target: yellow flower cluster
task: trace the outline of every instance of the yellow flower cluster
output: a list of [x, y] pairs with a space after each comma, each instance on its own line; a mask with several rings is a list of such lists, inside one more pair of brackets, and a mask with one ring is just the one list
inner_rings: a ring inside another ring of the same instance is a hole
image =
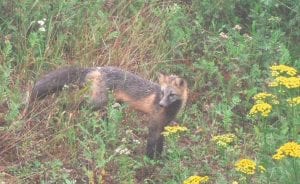
[[252, 116], [256, 114], [260, 114], [265, 117], [267, 117], [271, 111], [272, 109], [272, 107], [268, 102], [275, 104], [279, 104], [279, 102], [276, 96], [272, 94], [263, 92], [257, 94], [252, 98], [255, 100], [255, 104], [251, 109], [249, 113], [250, 116]]
[[255, 104], [251, 109], [249, 113], [250, 116], [252, 116], [256, 114], [260, 114], [265, 117], [267, 117], [271, 111], [272, 110], [272, 106], [269, 104], [264, 102], [260, 102], [262, 103]]
[[300, 87], [300, 77], [286, 77], [280, 76], [275, 78], [275, 81], [272, 82], [268, 85], [271, 87], [276, 87], [280, 85], [284, 86], [289, 89], [292, 89]]
[[230, 134], [226, 134], [215, 136], [212, 138], [212, 141], [216, 142], [217, 145], [221, 147], [225, 147], [225, 148], [235, 140], [236, 140], [236, 136], [234, 134], [228, 133]]
[[245, 174], [251, 175], [255, 174], [256, 167], [256, 163], [252, 160], [248, 159], [242, 159], [235, 163], [235, 168], [236, 170]]
[[290, 76], [295, 76], [297, 74], [297, 70], [295, 68], [284, 65], [275, 65], [270, 67], [272, 76], [276, 77], [282, 74], [286, 74]]
[[290, 106], [295, 106], [300, 104], [300, 96], [297, 97], [288, 99], [287, 102], [288, 102]]
[[258, 100], [263, 100], [267, 98], [268, 97], [273, 97], [274, 95], [268, 93], [263, 92], [256, 94], [253, 98], [253, 99]]
[[208, 181], [209, 179], [209, 177], [207, 176], [190, 176], [190, 177], [186, 179], [183, 183], [184, 184], [200, 184]]
[[[300, 77], [296, 76], [298, 72], [295, 68], [284, 65], [275, 65], [270, 67], [270, 68], [272, 72], [272, 76], [277, 77], [268, 85], [271, 87], [283, 86], [289, 89], [293, 89], [298, 88], [300, 87]], [[279, 100], [278, 99], [275, 95], [268, 93], [263, 92], [255, 95], [253, 98], [255, 100], [255, 104], [251, 109], [249, 113], [250, 116], [255, 116], [253, 115], [259, 114], [265, 117], [269, 116], [269, 115], [272, 110], [272, 105], [270, 104], [279, 104]], [[287, 100], [288, 103], [292, 106], [294, 106], [300, 104], [300, 97], [295, 97], [297, 98], [292, 98]]]
[[279, 102], [276, 96], [272, 94], [263, 92], [257, 94], [252, 98], [257, 102], [255, 103], [260, 103], [264, 102], [269, 99], [270, 99], [273, 104], [279, 104]]
[[167, 126], [163, 129], [166, 130], [161, 133], [165, 136], [169, 136], [170, 134], [174, 134], [178, 132], [181, 132], [189, 130], [185, 127], [183, 126], [175, 125], [177, 126]]
[[285, 144], [278, 149], [276, 154], [275, 155], [274, 154], [272, 158], [276, 160], [280, 160], [284, 158], [290, 156], [288, 157], [300, 158], [300, 144], [299, 144], [295, 142], [289, 142]]

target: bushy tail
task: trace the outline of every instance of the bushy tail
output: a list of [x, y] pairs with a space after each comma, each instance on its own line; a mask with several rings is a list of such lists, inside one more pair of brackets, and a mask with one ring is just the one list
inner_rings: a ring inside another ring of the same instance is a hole
[[81, 85], [84, 83], [87, 73], [93, 69], [91, 68], [90, 68], [68, 67], [52, 71], [44, 76], [36, 82], [32, 90], [29, 98], [24, 109], [23, 110], [21, 115], [22, 117], [26, 117], [31, 110], [33, 102], [37, 99], [40, 99], [50, 94], [60, 90], [66, 85], [71, 84], [76, 84]]
[[36, 99], [40, 99], [44, 97], [49, 94], [53, 93], [62, 89], [65, 85], [72, 84], [81, 84], [84, 82], [86, 74], [91, 70], [90, 68], [86, 68], [68, 67], [69, 68], [64, 68], [53, 71], [47, 74], [37, 81], [32, 90], [30, 97], [30, 102], [34, 101]]

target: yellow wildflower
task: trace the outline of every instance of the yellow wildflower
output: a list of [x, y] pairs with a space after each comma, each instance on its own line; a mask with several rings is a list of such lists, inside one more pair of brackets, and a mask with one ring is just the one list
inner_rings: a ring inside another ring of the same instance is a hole
[[272, 76], [276, 77], [280, 75], [280, 74], [284, 74], [284, 73], [290, 76], [295, 76], [297, 74], [297, 70], [295, 68], [284, 65], [275, 65], [270, 67]]
[[175, 125], [177, 126], [167, 126], [163, 129], [166, 130], [161, 133], [165, 136], [171, 135], [169, 134], [174, 134], [178, 132], [181, 132], [189, 130], [185, 127], [183, 126]]
[[262, 92], [257, 94], [252, 98], [255, 100], [263, 100], [267, 98], [267, 97], [271, 97], [275, 95], [273, 95], [268, 93]]
[[300, 104], [300, 96], [297, 97], [288, 99], [287, 102], [288, 102], [290, 106], [295, 106]]
[[273, 81], [269, 83], [268, 86], [271, 87], [276, 87], [280, 84], [277, 83], [279, 82]]
[[212, 141], [216, 142], [217, 145], [221, 147], [226, 147], [230, 144], [235, 140], [236, 140], [236, 136], [234, 134], [228, 133], [230, 134], [226, 134], [215, 136], [212, 138]]
[[249, 159], [242, 159], [235, 163], [235, 168], [236, 170], [245, 174], [251, 175], [255, 174], [256, 167], [256, 163], [253, 161]]
[[209, 179], [209, 177], [207, 176], [190, 176], [190, 177], [185, 180], [184, 180], [183, 184], [200, 184], [208, 181]]
[[276, 87], [280, 85], [284, 86], [289, 89], [297, 88], [300, 87], [300, 77], [284, 77], [280, 76], [274, 79], [276, 80], [270, 83], [269, 84], [270, 87]]
[[274, 154], [272, 158], [276, 160], [280, 160], [286, 157], [289, 157], [300, 158], [300, 144], [299, 144], [295, 142], [289, 142], [285, 144], [278, 149], [276, 154], [275, 155]]
[[267, 117], [271, 111], [272, 110], [272, 106], [270, 104], [262, 102], [262, 103], [255, 104], [251, 109], [249, 115], [252, 116], [256, 114], [259, 114], [259, 112], [262, 116]]
[[238, 182], [237, 181], [233, 181], [232, 184], [238, 184]]
[[282, 154], [276, 154], [271, 157], [276, 160], [280, 160], [284, 158], [285, 156]]
[[256, 94], [253, 98], [256, 102], [257, 103], [262, 103], [269, 99], [270, 99], [273, 104], [279, 104], [279, 102], [276, 96], [272, 94], [268, 93], [263, 92]]

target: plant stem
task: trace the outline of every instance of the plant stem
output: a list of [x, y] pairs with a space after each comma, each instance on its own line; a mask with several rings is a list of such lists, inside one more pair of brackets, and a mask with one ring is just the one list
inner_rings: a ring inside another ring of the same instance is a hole
[[295, 181], [298, 181], [297, 168], [296, 158], [293, 158], [293, 168], [295, 177]]

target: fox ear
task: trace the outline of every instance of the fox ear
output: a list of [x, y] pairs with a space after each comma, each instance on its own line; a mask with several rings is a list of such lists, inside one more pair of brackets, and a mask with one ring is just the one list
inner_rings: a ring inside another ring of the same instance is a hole
[[159, 82], [160, 84], [165, 83], [166, 79], [166, 76], [164, 74], [160, 73], [159, 74]]
[[179, 87], [181, 87], [185, 85], [186, 83], [186, 81], [184, 79], [178, 78], [175, 80], [176, 85]]

